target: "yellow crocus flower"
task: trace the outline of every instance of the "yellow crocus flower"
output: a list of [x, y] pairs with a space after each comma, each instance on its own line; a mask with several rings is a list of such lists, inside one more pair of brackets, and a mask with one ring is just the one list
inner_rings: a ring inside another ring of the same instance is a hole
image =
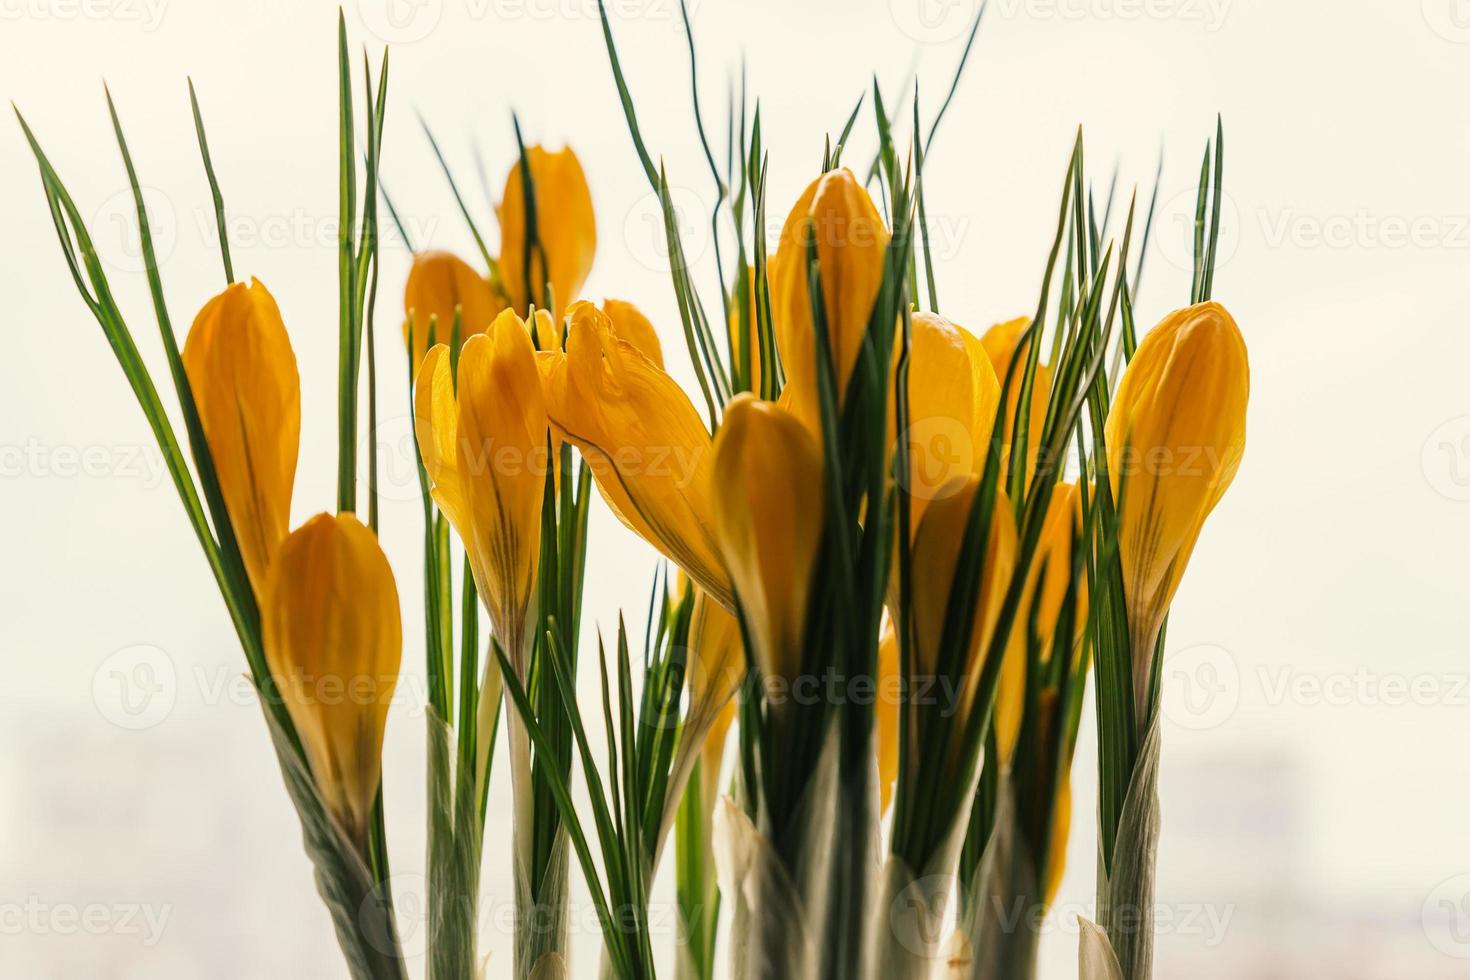
[[592, 267], [596, 243], [596, 225], [589, 187], [578, 157], [569, 147], [555, 152], [536, 145], [526, 147], [535, 199], [535, 219], [540, 251], [531, 255], [529, 276], [525, 259], [528, 230], [520, 161], [511, 168], [497, 212], [501, 231], [501, 250], [498, 262], [499, 284], [512, 309], [526, 315], [529, 305], [545, 306], [545, 291], [549, 281], [554, 301], [553, 316], [558, 323], [566, 307], [578, 298]]
[[385, 723], [400, 669], [402, 638], [399, 601], [392, 571], [375, 535], [350, 513], [317, 515], [286, 538], [270, 570], [261, 607], [264, 653], [279, 693], [300, 738], [312, 776], [326, 804], [352, 841], [365, 850], [371, 813], [381, 777], [381, 753]]
[[817, 406], [816, 346], [807, 265], [808, 245], [814, 241], [822, 287], [823, 302], [840, 406], [860, 352], [883, 277], [886, 250], [890, 236], [870, 196], [850, 171], [844, 168], [825, 173], [809, 185], [789, 213], [768, 269], [775, 337], [795, 405], [792, 411], [803, 420], [820, 418]]
[[[1142, 339], [1120, 383], [1105, 428], [1109, 469], [1115, 493], [1120, 495], [1118, 543], [1135, 666], [1135, 678], [1145, 677], [1159, 632], [1205, 520], [1232, 482], [1243, 454], [1249, 385], [1248, 355], [1241, 333], [1229, 313], [1218, 303], [1206, 302], [1170, 313]], [[1142, 709], [1147, 686], [1140, 682], [1136, 691]]]
[[547, 411], [556, 435], [578, 446], [605, 500], [621, 521], [682, 568], [700, 588], [729, 609], [733, 604], [729, 581], [718, 553], [713, 526], [711, 438], [697, 410], [676, 382], [631, 342], [619, 334], [610, 317], [590, 303], [578, 302], [567, 309], [568, 333], [566, 352], [542, 355]]
[[[979, 339], [990, 360], [999, 385], [1003, 388], [1022, 333], [1030, 326], [1031, 318], [1024, 316], [993, 325]], [[1026, 483], [1029, 487], [1036, 470], [1041, 448], [1040, 441], [1051, 391], [1051, 367], [1038, 361], [1032, 388], [1026, 448]], [[1007, 396], [1004, 428], [1001, 434], [1002, 466], [1008, 468], [1023, 378], [1024, 361], [1019, 361]], [[989, 439], [992, 421], [987, 420], [982, 430], [984, 438]], [[1004, 481], [1007, 471], [1003, 467], [1001, 473]]]
[[220, 483], [221, 492], [252, 588], [259, 598], [274, 554], [287, 535], [300, 435], [300, 384], [295, 357], [277, 305], [266, 287], [253, 278], [249, 285], [236, 282], [210, 300], [196, 316], [181, 356]]
[[744, 392], [729, 403], [714, 444], [715, 524], [721, 551], [739, 599], [754, 659], [764, 676], [791, 679], [799, 675], [804, 647], [808, 600], [822, 536], [825, 506], [822, 456], [813, 438], [801, 423], [777, 406]]
[[[939, 651], [950, 594], [969, 513], [979, 488], [979, 479], [971, 475], [929, 504], [914, 540], [912, 617], [915, 671], [921, 678], [937, 675]], [[973, 602], [974, 618], [967, 656], [961, 667], [956, 713], [961, 719], [973, 711], [978, 682], [1016, 562], [1017, 536], [1011, 506], [1002, 492], [997, 491], [979, 588]], [[1001, 756], [1010, 759], [1018, 735], [1024, 699], [1025, 673], [1024, 649], [1010, 643], [1001, 668], [996, 696], [994, 723]]]
[[540, 549], [540, 524], [547, 460], [547, 417], [535, 352], [526, 323], [508, 308], [483, 333], [470, 337], [459, 356], [457, 392], [446, 345], [437, 345], [426, 354], [415, 384], [415, 425], [420, 453], [432, 487], [432, 496], [464, 542], [479, 593], [507, 658], [520, 669], [528, 655], [527, 619], [532, 607]]
[[[981, 474], [987, 456], [989, 433], [1001, 393], [995, 374], [976, 337], [937, 313], [913, 313], [911, 320], [908, 383], [909, 420], [907, 444], [911, 475], [907, 489], [911, 497], [911, 524], [916, 529], [929, 502], [941, 493], [958, 486], [955, 478]], [[893, 442], [895, 407], [889, 404], [890, 452]]]
[[406, 344], [412, 338], [411, 364], [417, 369], [428, 349], [431, 324], [435, 343], [449, 344], [453, 335], [456, 309], [460, 311], [459, 339], [461, 344], [471, 335], [485, 330], [496, 316], [507, 304], [496, 295], [488, 280], [467, 263], [447, 251], [425, 251], [415, 255], [406, 283], [404, 301], [405, 318], [403, 327]]

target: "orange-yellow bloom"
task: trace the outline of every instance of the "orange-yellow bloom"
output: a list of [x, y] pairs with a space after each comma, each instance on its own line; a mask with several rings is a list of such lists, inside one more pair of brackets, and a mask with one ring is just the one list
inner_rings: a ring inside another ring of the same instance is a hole
[[[968, 516], [978, 490], [979, 480], [973, 476], [962, 479], [955, 488], [931, 501], [915, 538], [913, 557], [914, 576], [912, 610], [915, 670], [920, 677], [935, 677], [940, 669], [939, 658], [943, 628]], [[991, 518], [981, 580], [972, 604], [974, 617], [968, 651], [960, 670], [957, 711], [961, 718], [973, 710], [983, 665], [993, 638], [1016, 561], [1017, 539], [1011, 508], [1003, 493], [998, 492]], [[1010, 759], [1018, 734], [1024, 698], [1025, 672], [1024, 650], [1008, 643], [997, 684], [994, 723], [1002, 759]]]
[[702, 592], [696, 590], [689, 632], [691, 662], [688, 669], [689, 685], [689, 708], [686, 730], [696, 734], [706, 726], [701, 754], [702, 800], [708, 811], [712, 812], [717, 793], [726, 737], [734, 718], [737, 704], [734, 696], [744, 678], [745, 667], [740, 626], [734, 615]]
[[[906, 436], [909, 459], [912, 527], [916, 529], [929, 502], [941, 493], [957, 488], [956, 478], [981, 473], [986, 459], [990, 429], [999, 400], [999, 383], [979, 341], [963, 328], [933, 313], [915, 313], [912, 317], [908, 379], [909, 423]], [[890, 440], [894, 429], [894, 407], [890, 405]]]
[[540, 546], [540, 523], [546, 466], [547, 417], [536, 357], [526, 323], [511, 310], [504, 310], [485, 333], [470, 337], [459, 356], [457, 392], [446, 346], [430, 349], [419, 371], [415, 387], [415, 424], [420, 452], [436, 500], [464, 543], [479, 592], [507, 658], [520, 669], [528, 652], [526, 624], [534, 593]]
[[813, 437], [796, 419], [773, 404], [746, 393], [730, 401], [714, 445], [715, 523], [720, 547], [743, 612], [753, 655], [764, 677], [794, 678], [801, 670], [809, 597], [822, 536], [824, 510], [823, 459]]
[[[990, 360], [999, 385], [1003, 388], [1021, 335], [1031, 323], [1031, 318], [1025, 316], [992, 325], [979, 340]], [[1026, 445], [1026, 483], [1029, 488], [1039, 460], [1041, 432], [1046, 416], [1051, 389], [1051, 370], [1048, 365], [1038, 362], [1033, 380]], [[1024, 360], [1018, 361], [1007, 397], [1004, 427], [1001, 436], [1003, 467], [1008, 467], [1024, 373]], [[986, 420], [982, 430], [983, 438], [989, 439], [992, 420]], [[1001, 472], [1003, 480], [1008, 470], [1003, 468]]]
[[605, 499], [621, 521], [681, 567], [698, 585], [728, 609], [732, 604], [730, 585], [716, 546], [713, 525], [711, 438], [698, 412], [675, 381], [617, 331], [609, 317], [590, 303], [580, 302], [569, 307], [567, 352], [543, 355], [547, 411], [556, 433], [578, 447]]
[[900, 691], [899, 647], [896, 632], [890, 622], [881, 635], [877, 657], [877, 676], [875, 710], [875, 737], [880, 796], [880, 815], [886, 813], [892, 799], [898, 768], [899, 739], [898, 724], [900, 706], [896, 697]]
[[501, 234], [501, 250], [498, 262], [499, 284], [512, 309], [525, 315], [529, 305], [545, 306], [545, 291], [549, 283], [554, 299], [553, 314], [558, 323], [569, 304], [578, 299], [593, 264], [596, 242], [596, 227], [590, 191], [577, 155], [569, 147], [553, 152], [535, 144], [526, 148], [532, 179], [538, 248], [531, 251], [528, 275], [526, 203], [519, 160], [509, 172], [498, 212]]
[[739, 390], [746, 390], [759, 394], [761, 390], [762, 371], [755, 271], [751, 266], [744, 266], [744, 273], [748, 282], [745, 292], [746, 312], [746, 327], [742, 330], [742, 320], [738, 296], [732, 296], [727, 325], [727, 338], [729, 346], [732, 376], [742, 374], [746, 348], [749, 350], [749, 373]]
[[[1120, 494], [1118, 543], [1137, 678], [1151, 659], [1157, 636], [1205, 520], [1234, 479], [1244, 448], [1249, 382], [1248, 356], [1240, 331], [1224, 306], [1210, 301], [1171, 313], [1143, 338], [1120, 383], [1105, 428], [1108, 462], [1115, 493]], [[1146, 695], [1143, 683], [1136, 689], [1140, 703]]]
[[886, 250], [890, 236], [871, 198], [851, 172], [845, 168], [825, 173], [808, 186], [788, 215], [777, 248], [769, 266], [773, 323], [784, 370], [796, 402], [792, 410], [802, 420], [820, 418], [817, 408], [816, 339], [808, 279], [808, 245], [814, 241], [822, 287], [822, 299], [837, 386], [837, 402], [841, 404], [860, 352], [882, 280]]
[[487, 279], [465, 262], [447, 251], [425, 251], [415, 255], [405, 286], [404, 306], [405, 314], [404, 328], [405, 344], [412, 340], [411, 363], [417, 369], [430, 345], [429, 339], [432, 328], [435, 343], [449, 344], [453, 335], [456, 309], [460, 312], [459, 338], [461, 345], [470, 336], [486, 329], [505, 304], [494, 292]]
[[313, 778], [327, 806], [353, 841], [363, 848], [381, 775], [381, 752], [386, 718], [400, 670], [402, 638], [399, 601], [392, 571], [375, 535], [351, 514], [318, 514], [286, 538], [271, 568], [261, 606], [264, 650], [269, 668], [303, 746]]
[[197, 315], [187, 337], [182, 358], [247, 575], [257, 596], [261, 594], [273, 555], [287, 534], [300, 434], [300, 389], [296, 360], [277, 305], [265, 287], [253, 278], [248, 286], [237, 282], [209, 301]]

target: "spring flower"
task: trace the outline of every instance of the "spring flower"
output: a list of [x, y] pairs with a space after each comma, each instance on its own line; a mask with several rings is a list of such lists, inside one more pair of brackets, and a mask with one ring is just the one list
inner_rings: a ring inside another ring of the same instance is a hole
[[526, 623], [532, 607], [540, 545], [540, 523], [546, 464], [547, 417], [536, 357], [526, 323], [511, 310], [504, 310], [486, 332], [468, 339], [458, 360], [457, 392], [446, 345], [438, 345], [429, 351], [419, 371], [415, 387], [415, 425], [420, 452], [436, 501], [464, 542], [479, 592], [507, 658], [520, 669], [528, 656]]
[[291, 534], [281, 546], [268, 575], [261, 608], [264, 651], [272, 675], [303, 746], [312, 776], [327, 806], [356, 845], [365, 847], [370, 818], [381, 775], [381, 752], [386, 718], [400, 669], [402, 638], [399, 601], [392, 571], [375, 535], [350, 513], [317, 515]]
[[[1109, 471], [1119, 500], [1119, 552], [1137, 678], [1144, 677], [1159, 632], [1205, 520], [1234, 479], [1244, 449], [1249, 380], [1248, 354], [1238, 327], [1222, 305], [1208, 302], [1169, 313], [1140, 343], [1120, 383], [1105, 428]], [[1146, 695], [1143, 683], [1137, 689], [1140, 707]]]
[[[914, 574], [912, 612], [915, 671], [919, 677], [937, 677], [943, 628], [969, 513], [978, 491], [979, 480], [971, 475], [929, 504], [915, 538], [913, 558]], [[972, 605], [974, 617], [967, 654], [960, 668], [957, 715], [964, 718], [973, 710], [980, 677], [1015, 566], [1017, 546], [1012, 510], [1003, 493], [997, 491], [979, 586]], [[1018, 735], [1024, 698], [1025, 662], [1014, 643], [1008, 645], [997, 684], [994, 724], [1002, 758], [1010, 759]]]
[[556, 435], [578, 446], [605, 500], [622, 522], [682, 568], [697, 584], [728, 609], [733, 606], [729, 581], [720, 558], [713, 527], [711, 438], [697, 410], [677, 383], [632, 343], [619, 334], [609, 316], [587, 302], [573, 303], [567, 314], [569, 329], [565, 353], [542, 355], [547, 411]]
[[412, 342], [411, 363], [417, 369], [428, 349], [431, 329], [436, 343], [448, 344], [453, 336], [456, 309], [460, 313], [459, 340], [461, 344], [470, 336], [486, 329], [505, 304], [495, 293], [487, 280], [468, 264], [447, 251], [426, 251], [415, 255], [406, 283], [404, 302], [405, 315], [404, 328], [405, 343]]
[[[747, 390], [758, 394], [761, 390], [762, 372], [755, 270], [747, 264], [742, 270], [747, 284], [745, 292], [746, 312], [746, 324], [743, 330], [738, 298], [732, 294], [727, 325], [727, 338], [729, 346], [732, 376], [738, 376], [744, 383], [738, 386], [738, 390]], [[749, 375], [742, 375], [743, 363], [747, 347], [749, 351]]]
[[715, 523], [720, 547], [743, 612], [754, 658], [763, 676], [793, 678], [800, 672], [811, 583], [821, 545], [825, 505], [822, 456], [810, 433], [790, 414], [747, 393], [730, 401], [714, 445]]
[[294, 354], [277, 305], [266, 288], [253, 278], [248, 286], [237, 282], [210, 300], [197, 315], [187, 337], [182, 359], [248, 578], [258, 598], [262, 592], [272, 558], [287, 534], [300, 433], [300, 385]]
[[[980, 341], [991, 362], [999, 385], [1003, 388], [1022, 333], [1029, 327], [1032, 318], [1024, 316], [993, 325], [982, 336]], [[1041, 432], [1046, 416], [1051, 389], [1051, 370], [1048, 365], [1038, 362], [1033, 380], [1026, 445], [1026, 483], [1029, 487], [1036, 470], [1039, 457]], [[1007, 397], [1004, 428], [1001, 434], [1003, 481], [1008, 470], [1023, 377], [1024, 359], [1018, 363]], [[987, 422], [983, 430], [988, 440], [991, 424]]]
[[840, 407], [866, 334], [883, 276], [886, 251], [890, 236], [871, 198], [851, 172], [845, 168], [825, 173], [808, 186], [788, 215], [768, 270], [775, 337], [794, 400], [793, 412], [802, 419], [817, 419], [817, 350], [808, 277], [807, 246], [814, 241], [822, 287], [822, 299], [837, 386], [837, 400]]
[[557, 323], [568, 305], [577, 299], [593, 265], [596, 241], [596, 227], [590, 191], [577, 155], [568, 147], [554, 153], [536, 144], [525, 149], [532, 177], [538, 247], [531, 250], [528, 273], [526, 199], [519, 160], [509, 172], [498, 212], [501, 234], [501, 250], [498, 263], [500, 287], [512, 308], [524, 316], [530, 304], [546, 306], [545, 291], [549, 284], [554, 302], [552, 312]]
[[[963, 328], [934, 313], [914, 313], [911, 319], [911, 346], [909, 354], [907, 447], [910, 473], [907, 489], [911, 497], [911, 523], [916, 529], [927, 504], [942, 492], [959, 486], [955, 478], [980, 474], [985, 464], [990, 430], [999, 400], [999, 383], [979, 340]], [[890, 405], [890, 434], [894, 428], [894, 408]]]

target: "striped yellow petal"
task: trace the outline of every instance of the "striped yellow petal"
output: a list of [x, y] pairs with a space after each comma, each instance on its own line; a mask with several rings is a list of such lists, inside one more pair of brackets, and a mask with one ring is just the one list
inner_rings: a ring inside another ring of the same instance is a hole
[[498, 262], [500, 285], [512, 308], [525, 315], [529, 305], [545, 306], [544, 295], [549, 282], [554, 301], [553, 314], [558, 323], [567, 305], [578, 299], [592, 267], [596, 244], [596, 227], [591, 196], [585, 175], [576, 154], [568, 147], [555, 152], [535, 144], [526, 148], [535, 200], [536, 229], [540, 251], [533, 250], [527, 265], [527, 220], [520, 162], [515, 163], [508, 175], [498, 212], [501, 234], [501, 250]]
[[449, 344], [453, 334], [456, 309], [460, 315], [460, 343], [475, 333], [483, 331], [506, 304], [497, 297], [488, 280], [465, 262], [447, 251], [426, 251], [415, 255], [405, 286], [404, 308], [405, 312], [404, 328], [405, 343], [412, 342], [411, 363], [417, 368], [428, 349], [431, 328], [436, 343]]
[[350, 513], [317, 515], [285, 539], [268, 576], [261, 608], [264, 650], [269, 668], [302, 743], [315, 782], [328, 807], [353, 841], [363, 848], [381, 775], [381, 752], [387, 713], [399, 675], [402, 640], [399, 600], [392, 571], [375, 535]]
[[711, 438], [698, 412], [678, 384], [630, 342], [619, 335], [607, 315], [588, 302], [573, 303], [567, 314], [569, 331], [565, 356], [552, 354], [543, 360], [547, 410], [556, 433], [579, 448], [605, 500], [621, 521], [685, 570], [697, 585], [729, 609], [732, 605], [730, 586], [716, 546], [713, 525]]
[[480, 594], [501, 644], [514, 664], [522, 665], [527, 641], [526, 622], [534, 593], [540, 541], [540, 519], [547, 462], [547, 417], [536, 356], [526, 323], [511, 310], [504, 310], [485, 332], [468, 339], [459, 358], [457, 392], [450, 371], [448, 349], [439, 345], [430, 351], [421, 366], [415, 388], [415, 421], [421, 457], [432, 484], [432, 494], [463, 540]]
[[[1080, 531], [1082, 517], [1080, 486], [1076, 483], [1061, 483], [1056, 486], [1049, 501], [1020, 607], [1022, 617], [1029, 617], [1038, 589], [1037, 622], [1043, 660], [1050, 656], [1058, 618], [1068, 589], [1075, 557], [1074, 548], [1075, 538]], [[1073, 627], [1075, 641], [1080, 638], [1086, 623], [1088, 597], [1084, 576], [1078, 587]], [[1024, 629], [1018, 634], [1024, 637]]]
[[1248, 355], [1241, 333], [1229, 313], [1219, 303], [1207, 302], [1171, 313], [1143, 338], [1121, 381], [1105, 427], [1109, 467], [1120, 502], [1119, 552], [1135, 658], [1146, 662], [1204, 522], [1234, 478], [1244, 450], [1249, 381]]
[[822, 455], [811, 435], [796, 419], [773, 404], [746, 393], [737, 396], [728, 405], [714, 445], [715, 523], [721, 550], [743, 612], [755, 660], [765, 677], [793, 678], [800, 672], [811, 582], [822, 537], [824, 507]]
[[221, 492], [252, 588], [260, 596], [273, 555], [288, 532], [300, 430], [300, 387], [295, 357], [277, 305], [265, 287], [253, 278], [249, 285], [235, 283], [209, 301], [196, 316], [181, 355], [219, 479]]
[[794, 407], [795, 414], [804, 419], [820, 417], [816, 410], [816, 340], [808, 280], [807, 247], [815, 242], [826, 319], [840, 406], [859, 354], [882, 279], [885, 253], [890, 236], [870, 196], [850, 171], [844, 168], [824, 174], [808, 186], [788, 215], [769, 267], [773, 323], [785, 373], [798, 400], [811, 403]]

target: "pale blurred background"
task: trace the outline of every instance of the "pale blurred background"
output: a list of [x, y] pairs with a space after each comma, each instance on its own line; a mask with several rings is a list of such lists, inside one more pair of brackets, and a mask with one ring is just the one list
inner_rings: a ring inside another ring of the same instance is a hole
[[[1469, 274], [1470, 4], [1462, 0], [991, 0], [971, 64], [925, 174], [943, 311], [974, 329], [1033, 308], [1069, 144], [1081, 123], [1093, 180], [1148, 194], [1161, 146], [1166, 163], [1139, 311], [1147, 323], [1188, 300], [1185, 211], [1217, 110], [1226, 121], [1226, 217], [1215, 290], [1245, 330], [1255, 375], [1245, 467], [1202, 538], [1170, 624], [1160, 854], [1159, 977], [1427, 980], [1470, 976], [1470, 660], [1463, 613], [1470, 583], [1470, 336], [1464, 285]], [[0, 306], [7, 311], [0, 380], [0, 976], [24, 978], [346, 977], [219, 598], [123, 376], [69, 281], [18, 126], [0, 135]], [[266, 281], [286, 314], [304, 381], [303, 447], [294, 518], [332, 506], [335, 462], [336, 184], [335, 8], [330, 3], [137, 0], [1, 0], [0, 92], [24, 111], [88, 216], [145, 357], [163, 369], [100, 82], [111, 83], [149, 198], [177, 329], [222, 284], [210, 204], [189, 118], [185, 76], [197, 83], [229, 212], [236, 272]], [[532, 140], [573, 144], [588, 170], [599, 219], [599, 251], [588, 294], [633, 298], [656, 320], [675, 371], [690, 379], [654, 209], [620, 114], [592, 0], [350, 0], [345, 10], [353, 46], [393, 44], [384, 177], [417, 243], [474, 251], [413, 116], [429, 118], [491, 232], [472, 149], [478, 143], [497, 191], [513, 158], [512, 107]], [[938, 106], [978, 0], [692, 0], [706, 116], [721, 135], [727, 78], [744, 56], [771, 148], [771, 209], [779, 221], [874, 71], [891, 94], [916, 64], [927, 115]], [[422, 653], [418, 596], [420, 513], [408, 449], [397, 319], [408, 252], [397, 239], [385, 248], [381, 300], [384, 535], [404, 592], [407, 679], [387, 735], [389, 818], [412, 969], [422, 973]], [[713, 255], [703, 217], [713, 191], [691, 124], [688, 64], [675, 0], [610, 0], [609, 8], [650, 149], [664, 157], [711, 300]], [[1096, 776], [1090, 711], [1074, 769], [1079, 813], [1066, 882], [1044, 939], [1044, 977], [1075, 977], [1076, 914], [1091, 914]], [[599, 506], [593, 519], [587, 630], [645, 606], [654, 557]], [[492, 805], [483, 932], [492, 978], [506, 975], [510, 945], [509, 820]], [[577, 899], [575, 976], [593, 976], [599, 938], [589, 904]], [[849, 160], [867, 161], [873, 132], [865, 113]], [[673, 944], [673, 908], [663, 887], [654, 918]]]

